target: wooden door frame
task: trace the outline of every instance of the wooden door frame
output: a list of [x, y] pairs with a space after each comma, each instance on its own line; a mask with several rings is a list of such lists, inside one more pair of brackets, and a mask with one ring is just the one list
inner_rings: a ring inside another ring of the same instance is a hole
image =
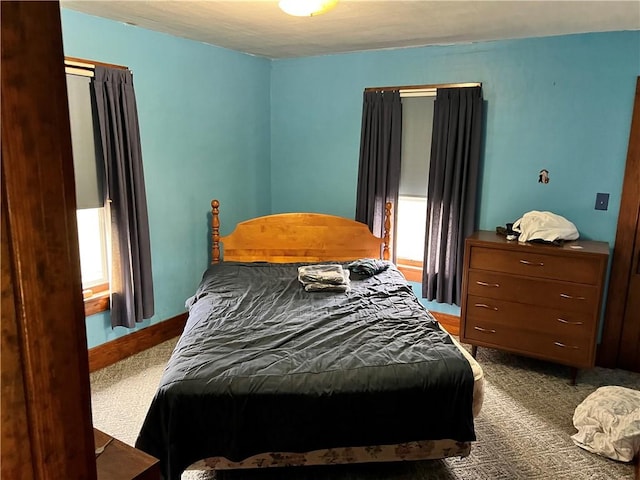
[[[85, 319], [84, 315], [75, 210], [76, 204], [59, 2], [55, 1], [1, 1], [1, 68], [2, 210], [2, 419], [23, 418], [22, 423], [9, 428], [2, 422], [0, 471], [3, 478], [68, 479], [96, 479]], [[12, 399], [5, 404], [5, 393]]]
[[613, 254], [603, 332], [601, 342], [598, 349], [597, 365], [614, 369], [618, 366], [618, 352], [622, 339], [623, 323], [630, 275], [631, 275], [637, 225], [639, 221], [640, 201], [640, 77], [637, 77], [635, 97], [629, 140], [627, 157], [615, 243]]

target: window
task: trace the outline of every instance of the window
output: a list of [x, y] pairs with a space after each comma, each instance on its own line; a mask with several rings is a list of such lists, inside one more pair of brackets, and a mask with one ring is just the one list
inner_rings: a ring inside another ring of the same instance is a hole
[[426, 216], [426, 197], [400, 196], [397, 209], [396, 256], [401, 259], [422, 262], [424, 251]]
[[85, 314], [90, 315], [108, 309], [109, 280], [105, 210], [103, 203], [102, 180], [101, 146], [95, 142], [100, 138], [96, 135], [97, 123], [92, 104], [90, 85], [90, 73], [67, 68], [67, 82], [71, 135], [74, 163], [74, 171], [76, 182], [77, 218], [83, 293], [85, 300]]
[[106, 239], [105, 231], [104, 208], [94, 208], [92, 209], [78, 209], [77, 214], [78, 232], [83, 289], [89, 289], [109, 282], [108, 273]]
[[427, 189], [428, 183], [435, 90], [431, 92], [412, 93], [406, 96], [401, 93], [403, 110], [402, 125], [402, 154], [398, 204], [396, 210], [396, 236], [395, 253], [398, 266], [408, 280], [421, 282], [422, 278], [422, 267], [424, 251], [427, 201]]

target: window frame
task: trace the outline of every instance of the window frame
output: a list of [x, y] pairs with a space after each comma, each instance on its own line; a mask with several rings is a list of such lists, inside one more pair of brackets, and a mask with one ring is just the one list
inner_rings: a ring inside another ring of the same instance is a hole
[[[110, 310], [110, 285], [108, 281], [82, 289], [85, 314], [86, 317], [102, 312]], [[101, 65], [114, 67], [125, 68], [120, 66], [91, 61], [72, 57], [65, 57], [64, 63], [65, 67], [65, 75], [69, 74], [76, 75], [93, 77], [93, 72], [96, 65]], [[104, 222], [106, 222], [105, 214], [103, 214], [101, 219], [102, 223], [101, 230], [106, 242], [106, 231], [104, 228]], [[107, 270], [109, 268], [107, 255]]]
[[[421, 283], [423, 278], [423, 260], [410, 259], [396, 256], [396, 265], [405, 278], [410, 281]], [[437, 93], [437, 88], [430, 86], [423, 87], [400, 89], [400, 95], [401, 99], [405, 98], [420, 97], [431, 97], [435, 100]], [[424, 198], [427, 202], [424, 208], [428, 208], [428, 194], [426, 191]], [[395, 249], [397, 245], [397, 240], [393, 248]], [[406, 197], [410, 197], [413, 195], [406, 195]], [[398, 215], [396, 215], [396, 223], [397, 221]], [[400, 206], [398, 201], [398, 210]]]
[[[101, 279], [96, 283], [88, 286], [82, 285], [82, 289], [84, 304], [85, 316], [93, 315], [105, 311], [110, 310], [110, 293], [109, 273], [110, 267], [109, 263], [107, 230], [105, 226], [107, 211], [103, 206], [100, 213], [100, 223], [99, 228], [102, 241], [101, 249], [103, 266], [105, 269], [106, 276]], [[80, 235], [77, 224], [76, 229]]]

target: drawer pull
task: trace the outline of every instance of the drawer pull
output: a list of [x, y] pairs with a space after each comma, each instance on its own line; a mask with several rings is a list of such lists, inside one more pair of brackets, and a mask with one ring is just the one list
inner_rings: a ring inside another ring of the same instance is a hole
[[496, 330], [492, 329], [486, 329], [481, 327], [475, 326], [474, 329], [484, 333], [496, 333]]
[[498, 308], [496, 307], [490, 306], [486, 304], [477, 303], [476, 302], [475, 307], [488, 309], [496, 311], [498, 311]]
[[576, 325], [583, 325], [583, 322], [577, 321], [576, 322], [572, 321], [568, 321], [564, 319], [560, 318], [557, 318], [558, 321], [565, 324]]
[[500, 285], [496, 283], [489, 283], [480, 281], [476, 281], [477, 284], [482, 286], [493, 287], [499, 287]]
[[560, 297], [567, 299], [584, 300], [585, 300], [585, 297], [581, 296], [573, 296], [566, 294], [562, 293], [561, 292]]
[[532, 262], [525, 260], [522, 259], [518, 261], [524, 265], [535, 266], [540, 266], [540, 267], [544, 266], [544, 263], [542, 262]]
[[578, 349], [581, 347], [571, 345], [567, 345], [560, 342], [554, 342], [555, 345], [559, 347], [566, 348], [574, 349]]

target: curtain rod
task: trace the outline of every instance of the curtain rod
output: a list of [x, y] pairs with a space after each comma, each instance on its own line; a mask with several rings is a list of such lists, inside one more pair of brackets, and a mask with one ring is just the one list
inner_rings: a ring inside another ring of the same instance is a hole
[[129, 70], [129, 68], [125, 66], [94, 61], [73, 57], [65, 57], [65, 72], [78, 75], [94, 77], [95, 66], [100, 66], [125, 70]]
[[469, 83], [458, 83], [444, 84], [422, 85], [398, 86], [374, 87], [369, 87], [364, 89], [365, 92], [381, 92], [385, 91], [396, 90], [400, 91], [400, 93], [419, 90], [426, 91], [435, 90], [439, 88], [454, 88], [475, 87], [482, 86], [482, 82], [473, 82]]

